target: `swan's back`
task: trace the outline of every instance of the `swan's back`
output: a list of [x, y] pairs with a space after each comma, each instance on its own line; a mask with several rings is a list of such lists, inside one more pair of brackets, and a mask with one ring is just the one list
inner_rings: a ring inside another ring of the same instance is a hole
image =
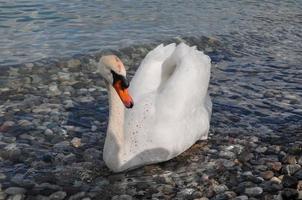
[[[210, 76], [210, 58], [195, 48], [182, 44], [175, 47], [175, 43], [164, 47], [161, 45], [150, 52], [142, 62], [131, 83], [130, 89], [134, 99], [135, 105], [132, 109], [125, 111], [125, 138], [128, 143], [128, 155], [134, 157], [139, 156], [138, 160], [134, 159], [133, 163], [138, 162], [153, 163], [167, 160], [183, 152], [200, 139], [206, 139], [208, 134], [211, 111], [211, 101], [207, 93]], [[151, 153], [153, 149], [165, 149], [168, 153], [160, 155]], [[147, 150], [149, 157], [141, 153]]]
[[163, 62], [172, 54], [175, 49], [175, 44], [173, 43], [164, 47], [163, 44], [162, 44], [158, 46], [147, 54], [135, 74], [131, 82], [130, 87], [129, 89], [134, 100], [134, 101], [138, 101], [140, 98], [142, 96], [156, 90], [157, 89], [159, 85], [161, 80], [162, 66]]

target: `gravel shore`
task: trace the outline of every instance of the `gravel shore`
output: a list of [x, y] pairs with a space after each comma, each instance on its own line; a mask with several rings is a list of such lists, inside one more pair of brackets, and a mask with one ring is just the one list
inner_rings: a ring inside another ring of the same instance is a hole
[[[102, 150], [104, 142], [108, 113], [107, 96], [102, 78], [92, 72], [96, 70], [89, 64], [91, 59], [95, 59], [111, 51], [104, 51], [96, 55], [80, 56], [70, 59], [66, 59], [28, 63], [21, 66], [2, 67], [0, 73], [0, 199], [19, 200], [56, 200], [125, 199], [198, 199], [203, 200], [210, 199], [219, 200], [234, 199], [238, 200], [257, 199], [302, 199], [302, 122], [293, 120], [268, 130], [254, 124], [249, 127], [245, 126], [243, 116], [249, 115], [243, 106], [241, 115], [237, 115], [227, 103], [221, 106], [223, 97], [217, 88], [220, 80], [212, 80], [210, 90], [214, 107], [209, 140], [198, 142], [191, 148], [176, 158], [167, 162], [143, 167], [129, 172], [115, 174], [109, 171], [102, 159]], [[228, 51], [216, 40], [209, 38], [184, 38], [188, 43], [196, 45], [210, 55], [213, 61], [213, 74], [219, 74], [219, 64], [226, 62], [237, 56], [235, 52]], [[130, 66], [129, 75], [133, 75], [141, 60], [156, 44], [150, 44], [126, 48], [113, 52], [120, 56], [126, 66]], [[263, 98], [281, 98], [276, 92], [264, 91]], [[297, 99], [291, 98], [291, 104], [298, 105]], [[296, 110], [295, 116], [302, 112]]]

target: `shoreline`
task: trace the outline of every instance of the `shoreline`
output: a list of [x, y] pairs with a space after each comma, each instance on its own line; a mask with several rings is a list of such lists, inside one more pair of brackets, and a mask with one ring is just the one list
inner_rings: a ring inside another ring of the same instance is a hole
[[[45, 62], [41, 61], [15, 66], [9, 66], [1, 68], [0, 77], [1, 83], [0, 90], [1, 94], [0, 99], [0, 161], [0, 199], [10, 198], [29, 199], [87, 199], [164, 199], [217, 199], [279, 199], [282, 195], [288, 198], [302, 198], [302, 125], [295, 121], [287, 127], [280, 126], [278, 131], [274, 131], [269, 134], [261, 134], [260, 130], [253, 131], [235, 127], [219, 128], [214, 125], [223, 121], [217, 121], [216, 114], [212, 119], [209, 140], [199, 142], [178, 157], [167, 162], [143, 167], [132, 171], [116, 174], [109, 172], [102, 159], [102, 151], [108, 114], [107, 95], [101, 78], [91, 72], [95, 71], [89, 63], [89, 59], [96, 59], [109, 51], [104, 51], [97, 54]], [[196, 38], [188, 36], [187, 42], [196, 45], [210, 55], [214, 63], [230, 59], [232, 52], [227, 50], [217, 41], [204, 37]], [[129, 69], [129, 75], [132, 76], [145, 54], [154, 47], [155, 43], [124, 48], [116, 51]], [[235, 124], [239, 119], [224, 117]], [[173, 39], [164, 43], [181, 40]]]

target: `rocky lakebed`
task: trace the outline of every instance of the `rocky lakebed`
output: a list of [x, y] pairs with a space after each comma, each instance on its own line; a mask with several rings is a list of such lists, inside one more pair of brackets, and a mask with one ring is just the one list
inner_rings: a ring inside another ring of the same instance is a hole
[[[254, 69], [263, 63], [246, 61], [246, 55], [213, 38], [201, 37], [174, 38], [164, 43], [185, 41], [189, 44], [197, 45], [200, 50], [204, 50], [212, 59], [212, 76], [209, 90], [213, 101], [213, 112], [210, 132], [208, 140], [198, 142], [181, 155], [167, 162], [148, 166], [122, 173], [113, 173], [105, 166], [102, 155], [108, 116], [107, 94], [102, 78], [96, 74], [91, 61], [112, 50], [105, 50], [95, 55], [79, 55], [72, 58], [50, 59], [14, 66], [1, 67], [0, 76], [0, 200], [90, 200], [111, 199], [115, 200], [146, 199], [174, 199], [225, 200], [229, 199], [244, 200], [261, 199], [265, 200], [302, 199], [302, 135], [301, 74], [290, 71], [283, 72], [275, 66], [264, 66]], [[133, 76], [143, 57], [159, 43], [132, 46], [114, 51], [128, 68], [129, 77]], [[275, 71], [280, 78], [284, 72], [290, 79], [274, 81], [267, 76]], [[294, 86], [286, 88], [285, 81]]]

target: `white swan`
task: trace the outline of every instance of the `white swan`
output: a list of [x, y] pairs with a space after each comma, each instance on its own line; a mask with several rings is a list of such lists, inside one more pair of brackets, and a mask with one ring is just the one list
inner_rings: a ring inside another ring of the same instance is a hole
[[109, 120], [103, 154], [103, 158], [106, 164], [112, 171], [117, 172], [138, 167], [143, 165], [166, 161], [180, 154], [186, 150], [198, 140], [207, 139], [212, 106], [210, 98], [207, 91], [210, 77], [210, 58], [202, 52], [198, 51], [195, 47], [190, 47], [182, 43], [177, 46], [172, 44], [166, 46], [160, 45], [153, 50], [145, 57], [132, 80], [128, 93], [127, 89], [129, 85], [126, 78], [126, 72], [123, 64], [117, 56], [111, 55], [102, 57], [97, 65], [98, 71], [105, 80], [107, 86], [109, 99]]

